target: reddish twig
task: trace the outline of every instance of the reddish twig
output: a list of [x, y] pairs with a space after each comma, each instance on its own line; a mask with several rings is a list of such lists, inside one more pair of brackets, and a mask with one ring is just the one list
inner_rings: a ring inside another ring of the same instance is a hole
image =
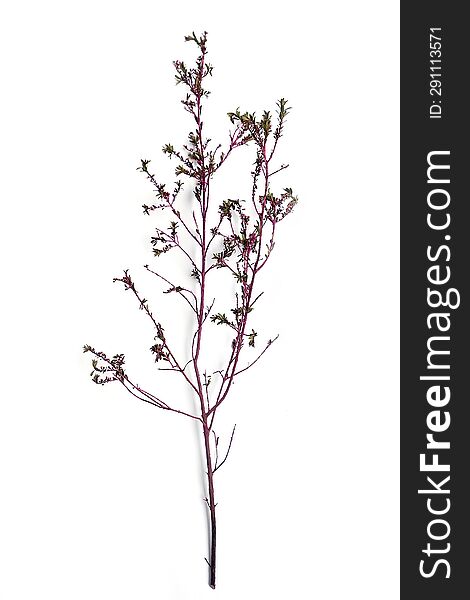
[[[227, 451], [223, 460], [218, 465], [218, 454], [216, 450], [216, 457], [215, 464], [213, 472], [214, 473], [225, 463], [228, 457], [232, 444], [236, 427], [236, 423], [233, 428], [228, 447]], [[218, 445], [218, 441], [216, 445], [217, 446]]]

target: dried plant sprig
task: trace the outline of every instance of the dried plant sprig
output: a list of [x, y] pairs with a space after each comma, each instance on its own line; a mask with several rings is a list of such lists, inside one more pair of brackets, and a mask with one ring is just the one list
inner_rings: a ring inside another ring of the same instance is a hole
[[[183, 378], [197, 398], [199, 409], [197, 415], [168, 403], [131, 380], [125, 369], [125, 356], [118, 353], [111, 358], [87, 344], [83, 351], [93, 354], [91, 375], [94, 382], [101, 385], [117, 381], [133, 396], [160, 409], [182, 415], [200, 422], [204, 444], [207, 473], [207, 503], [210, 519], [209, 585], [215, 589], [216, 575], [216, 544], [217, 538], [214, 475], [226, 462], [232, 447], [235, 431], [234, 425], [223, 459], [219, 455], [219, 437], [213, 428], [217, 411], [228, 396], [236, 378], [257, 363], [279, 336], [268, 339], [263, 348], [245, 365], [239, 364], [243, 355], [258, 345], [259, 333], [247, 323], [263, 293], [255, 293], [255, 283], [260, 272], [268, 262], [275, 245], [275, 236], [278, 223], [291, 213], [298, 200], [289, 187], [276, 194], [271, 187], [272, 177], [287, 168], [286, 164], [272, 165], [290, 108], [284, 98], [278, 100], [275, 115], [265, 110], [259, 118], [255, 113], [241, 112], [239, 108], [228, 114], [232, 127], [226, 145], [213, 143], [206, 135], [202, 116], [204, 101], [210, 93], [206, 88], [206, 79], [212, 76], [213, 68], [207, 61], [207, 32], [199, 36], [193, 33], [184, 39], [197, 45], [198, 53], [194, 66], [189, 67], [180, 60], [174, 62], [176, 83], [186, 88], [181, 104], [194, 120], [194, 126], [181, 150], [166, 142], [162, 148], [163, 154], [176, 162], [175, 174], [178, 179], [170, 185], [160, 182], [150, 168], [150, 160], [142, 159], [138, 168], [152, 184], [156, 199], [155, 203], [142, 206], [146, 216], [158, 211], [170, 215], [170, 220], [155, 227], [151, 245], [156, 258], [176, 249], [188, 263], [190, 276], [188, 284], [175, 283], [147, 264], [144, 268], [166, 284], [165, 294], [175, 293], [182, 298], [194, 317], [194, 329], [186, 363], [178, 359], [162, 325], [151, 310], [147, 299], [140, 294], [128, 270], [113, 280], [132, 292], [139, 307], [150, 321], [154, 337], [150, 350], [160, 370], [177, 372]], [[253, 167], [249, 175], [251, 191], [250, 199], [226, 198], [215, 206], [211, 189], [212, 180], [236, 149], [249, 145], [254, 151]], [[201, 354], [205, 342], [204, 331], [207, 322], [230, 329], [232, 339], [227, 349], [224, 368], [213, 371], [202, 365]], [[236, 288], [232, 308], [213, 313], [216, 297], [208, 304], [208, 287], [215, 272], [221, 270], [234, 279]], [[185, 213], [181, 197], [185, 178], [189, 184], [193, 197], [193, 206], [190, 219]]]

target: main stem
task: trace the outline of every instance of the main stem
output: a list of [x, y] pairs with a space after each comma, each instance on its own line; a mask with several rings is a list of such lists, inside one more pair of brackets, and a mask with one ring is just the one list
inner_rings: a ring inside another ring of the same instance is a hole
[[202, 216], [203, 220], [202, 233], [201, 287], [200, 302], [200, 311], [198, 317], [198, 330], [195, 355], [194, 356], [194, 365], [200, 402], [206, 461], [207, 470], [208, 492], [208, 503], [210, 515], [210, 549], [209, 568], [210, 572], [209, 579], [209, 584], [211, 588], [215, 589], [216, 574], [216, 521], [215, 506], [214, 483], [213, 478], [214, 472], [211, 453], [210, 442], [210, 428], [208, 424], [208, 413], [209, 407], [205, 407], [203, 387], [198, 362], [201, 345], [202, 330], [204, 318], [205, 283], [206, 255], [206, 214], [207, 206], [204, 210], [204, 204], [206, 200], [206, 186], [204, 182], [203, 187], [203, 205]]
[[207, 421], [207, 416], [204, 416], [203, 421], [203, 429], [207, 469], [208, 491], [209, 494], [208, 503], [210, 515], [210, 543], [209, 574], [209, 584], [211, 588], [215, 589], [216, 579], [216, 524], [215, 501], [212, 460], [210, 448], [210, 430]]
[[[204, 319], [207, 242], [206, 238], [207, 232], [207, 214], [209, 202], [209, 181], [210, 175], [206, 176], [206, 170], [204, 158], [204, 150], [202, 132], [201, 107], [201, 94], [199, 88], [197, 94], [196, 119], [198, 131], [201, 160], [200, 170], [201, 174], [201, 213], [202, 223], [201, 246], [201, 271], [199, 312], [197, 320], [198, 324], [196, 347], [193, 357], [193, 361], [197, 384], [198, 394], [200, 402], [207, 470], [208, 492], [208, 497], [207, 501], [210, 514], [210, 539], [209, 568], [209, 586], [215, 590], [216, 576], [216, 525], [215, 502], [212, 458], [210, 444], [210, 428], [208, 424], [208, 415], [209, 407], [206, 408], [203, 387], [199, 365], [199, 359]], [[204, 54], [203, 52], [200, 69], [200, 81], [202, 81], [204, 69]]]
[[[198, 386], [201, 409], [201, 416], [203, 431], [206, 461], [207, 470], [208, 492], [208, 503], [210, 515], [210, 549], [209, 568], [210, 572], [209, 579], [209, 584], [211, 588], [215, 589], [216, 574], [216, 521], [215, 506], [214, 483], [213, 478], [214, 472], [211, 453], [210, 442], [210, 428], [208, 424], [208, 414], [209, 407], [205, 408], [203, 388], [199, 370], [198, 361], [200, 350], [202, 331], [205, 288], [205, 273], [206, 251], [205, 241], [206, 233], [206, 214], [203, 210], [202, 255], [200, 310], [198, 321], [199, 325], [194, 364]], [[205, 187], [204, 189], [203, 200], [205, 195]]]
[[202, 215], [203, 220], [202, 235], [201, 287], [200, 304], [200, 313], [198, 319], [198, 331], [194, 364], [199, 393], [201, 411], [207, 471], [208, 491], [208, 503], [210, 515], [210, 532], [209, 577], [209, 584], [211, 588], [215, 589], [216, 575], [216, 522], [215, 505], [214, 482], [213, 478], [214, 474], [210, 444], [210, 428], [208, 422], [208, 413], [209, 407], [205, 407], [204, 395], [198, 362], [201, 344], [202, 330], [204, 315], [205, 284], [206, 268], [206, 220], [207, 208], [204, 204], [207, 201], [206, 194], [207, 189], [204, 181], [203, 188], [203, 206]]

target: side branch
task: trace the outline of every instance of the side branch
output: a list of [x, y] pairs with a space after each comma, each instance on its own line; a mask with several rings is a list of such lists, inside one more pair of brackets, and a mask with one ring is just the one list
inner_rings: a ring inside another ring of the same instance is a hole
[[[181, 296], [188, 304], [195, 313], [198, 314], [198, 304], [196, 295], [190, 290], [186, 288], [180, 286], [176, 286], [163, 276], [150, 268], [149, 265], [144, 265], [145, 269], [159, 278], [166, 283], [171, 286], [171, 289], [163, 293], [168, 293], [174, 291], [181, 295]], [[195, 305], [193, 305], [187, 296], [185, 296], [184, 292], [189, 294], [194, 298]]]
[[[136, 398], [142, 401], [150, 404], [158, 408], [186, 416], [196, 420], [201, 421], [200, 417], [191, 414], [181, 410], [173, 408], [156, 396], [148, 392], [132, 381], [130, 379], [123, 369], [124, 359], [124, 355], [117, 355], [110, 360], [103, 352], [99, 352], [90, 346], [84, 346], [84, 352], [90, 352], [97, 358], [92, 361], [93, 365], [92, 377], [94, 382], [102, 385], [114, 381], [119, 381], [128, 392]], [[106, 366], [101, 366], [97, 361], [101, 361]]]
[[148, 306], [147, 300], [141, 297], [136, 288], [130, 276], [125, 270], [123, 278], [114, 278], [114, 281], [118, 281], [123, 283], [126, 290], [130, 288], [139, 302], [140, 308], [145, 311], [148, 316], [151, 320], [157, 332], [158, 338], [162, 341], [162, 345], [159, 346], [160, 357], [163, 357], [161, 350], [165, 349], [168, 354], [168, 358], [172, 361], [174, 366], [183, 376], [187, 382], [193, 389], [196, 393], [200, 392], [193, 382], [181, 367], [179, 363], [167, 343], [161, 324], [157, 322]]
[[254, 361], [244, 368], [240, 370], [235, 372], [234, 377], [246, 371], [258, 362], [258, 361], [273, 343], [279, 338], [279, 333], [275, 338], [268, 340], [267, 344], [263, 350]]
[[175, 197], [170, 201], [170, 194], [164, 190], [164, 185], [157, 182], [154, 175], [149, 172], [148, 168], [149, 160], [141, 160], [141, 166], [137, 169], [144, 173], [156, 189], [158, 198], [163, 200], [166, 207], [168, 207], [177, 218], [187, 232], [194, 240], [197, 244], [201, 246], [201, 242], [188, 226], [186, 222], [181, 215], [180, 211], [174, 207]]
[[[230, 440], [226, 454], [223, 460], [218, 465], [218, 456], [216, 453], [216, 460], [213, 472], [214, 473], [225, 463], [228, 457], [232, 444], [236, 427], [236, 423], [233, 428]], [[217, 439], [216, 437], [217, 441], [218, 443], [218, 437]]]

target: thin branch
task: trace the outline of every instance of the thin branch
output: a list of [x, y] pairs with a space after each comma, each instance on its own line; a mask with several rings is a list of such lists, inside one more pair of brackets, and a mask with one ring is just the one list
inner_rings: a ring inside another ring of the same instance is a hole
[[[118, 368], [103, 352], [97, 352], [93, 347], [86, 347], [86, 351], [90, 352], [97, 357], [97, 359], [104, 361], [109, 367], [106, 368], [106, 372], [113, 374], [113, 380], [119, 381], [128, 392], [139, 400], [153, 405], [163, 410], [167, 410], [173, 412], [189, 417], [196, 420], [201, 421], [201, 417], [193, 415], [181, 410], [173, 408], [156, 396], [145, 390], [138, 385], [132, 382], [122, 368], [123, 359]], [[98, 373], [103, 372], [104, 369], [98, 369]], [[98, 380], [97, 383], [103, 383]]]
[[214, 474], [223, 464], [224, 464], [228, 457], [232, 444], [236, 427], [236, 423], [233, 428], [230, 440], [226, 454], [224, 458], [220, 464], [215, 463], [215, 467], [213, 471]]
[[[218, 170], [225, 162], [234, 149], [240, 146], [244, 145], [248, 142], [243, 141], [243, 131], [237, 126], [232, 134], [230, 134], [230, 144], [226, 152], [216, 165], [212, 170], [212, 174], [218, 171]], [[220, 148], [220, 144], [219, 146], [218, 150]], [[239, 140], [242, 138], [242, 141]]]
[[[176, 210], [171, 202], [167, 196], [163, 196], [163, 200], [164, 200], [168, 208], [170, 208], [174, 215], [176, 216], [190, 236], [200, 245], [202, 244], [189, 228], [185, 221], [181, 216], [180, 211]], [[143, 171], [142, 172], [146, 173], [147, 177], [155, 187], [158, 191], [161, 187], [159, 183], [156, 181], [155, 176], [148, 171], [147, 167], [143, 166], [139, 168]]]
[[194, 211], [192, 211], [192, 215], [195, 226], [195, 231], [199, 238], [201, 245], [202, 243], [202, 239], [201, 237], [199, 225], [197, 221], [196, 216]]
[[272, 176], [288, 168], [290, 166], [287, 164], [283, 165], [282, 164], [281, 167], [276, 170], [275, 171], [270, 173], [270, 176]]
[[177, 368], [176, 369], [172, 367], [173, 368], [169, 368], [159, 367], [160, 372], [161, 371], [169, 371], [180, 372], [178, 373], [184, 372], [187, 366], [191, 363], [193, 359], [191, 359], [193, 358], [189, 359], [185, 365], [181, 370]]
[[265, 348], [264, 349], [258, 356], [254, 361], [244, 368], [236, 372], [235, 372], [234, 376], [236, 376], [247, 370], [253, 366], [262, 356], [275, 341], [279, 338], [279, 333], [276, 337], [271, 340], [269, 340]]
[[[156, 276], [165, 282], [173, 288], [177, 293], [181, 295], [191, 308], [197, 315], [198, 312], [198, 304], [196, 295], [190, 290], [186, 288], [180, 286], [176, 286], [163, 276], [150, 268], [149, 265], [144, 265], [145, 269]], [[191, 302], [182, 292], [187, 292], [193, 297], [195, 302], [195, 307]]]
[[[152, 395], [130, 381], [126, 375], [125, 380], [120, 380], [125, 389], [135, 397], [138, 399], [153, 405], [161, 409], [183, 415], [196, 420], [201, 421], [200, 417], [172, 407], [161, 401], [156, 401]], [[133, 389], [131, 389], [125, 385], [124, 381], [126, 381], [131, 385]], [[145, 396], [143, 397], [139, 396], [134, 390], [136, 390]]]
[[250, 308], [252, 308], [256, 302], [264, 293], [264, 291], [263, 291], [261, 292], [260, 292], [256, 298], [251, 302]]
[[[144, 310], [151, 320], [157, 332], [161, 331], [162, 329], [161, 325], [156, 321], [148, 306], [147, 301], [141, 298], [132, 280], [127, 271], [125, 271], [125, 278], [115, 278], [114, 281], [120, 281], [125, 285], [127, 289], [131, 289], [133, 293], [139, 302], [141, 308]], [[184, 377], [190, 386], [198, 393], [198, 389], [193, 382], [183, 370], [180, 366], [179, 363], [169, 347], [165, 337], [162, 342], [174, 364]]]
[[219, 439], [215, 432], [216, 431], [213, 431], [215, 446], [215, 467], [217, 466], [218, 460], [218, 445]]
[[214, 305], [216, 299], [214, 298], [211, 303], [206, 309], [206, 312], [203, 319], [203, 323], [206, 321], [211, 312]]

